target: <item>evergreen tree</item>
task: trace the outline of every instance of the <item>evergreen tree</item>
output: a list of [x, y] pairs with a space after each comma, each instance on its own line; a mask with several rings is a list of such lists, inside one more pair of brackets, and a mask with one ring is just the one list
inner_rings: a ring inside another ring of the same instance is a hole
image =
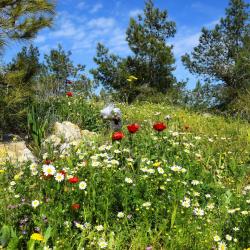
[[[182, 57], [182, 60], [186, 68], [188, 68], [190, 72], [204, 77], [206, 80], [215, 81], [221, 84], [221, 88], [217, 88], [221, 90], [221, 107], [225, 106], [237, 97], [238, 90], [246, 87], [242, 75], [242, 71], [240, 74], [236, 67], [246, 67], [244, 66], [239, 66], [239, 59], [245, 65], [249, 64], [249, 57], [243, 60], [241, 56], [242, 51], [248, 46], [246, 41], [249, 41], [250, 32], [249, 5], [242, 0], [230, 0], [229, 6], [226, 10], [226, 17], [221, 19], [219, 24], [216, 25], [214, 29], [210, 30], [203, 28], [199, 43], [193, 50], [191, 54], [187, 54]], [[247, 81], [249, 84], [249, 79]]]
[[66, 91], [72, 91], [85, 92], [83, 93], [90, 96], [92, 87], [91, 82], [84, 73], [85, 67], [86, 66], [78, 64], [76, 67], [70, 57], [71, 55], [71, 51], [65, 52], [60, 44], [57, 49], [52, 49], [49, 54], [44, 56], [45, 60], [42, 71], [39, 77], [40, 92], [40, 96], [48, 96], [52, 94], [55, 95], [62, 94], [64, 95]]
[[25, 40], [33, 38], [37, 33], [42, 28], [51, 26], [54, 12], [54, 5], [51, 1], [47, 0], [1, 0], [0, 3], [0, 49], [5, 44], [7, 39], [21, 40]]
[[33, 102], [35, 90], [36, 78], [41, 68], [41, 64], [39, 62], [39, 52], [37, 48], [31, 45], [29, 48], [23, 47], [21, 51], [17, 55], [7, 66], [3, 68], [0, 81], [1, 81], [1, 90], [0, 97], [1, 101], [0, 110], [0, 121], [1, 119], [0, 129], [2, 130], [6, 129], [13, 132], [23, 131], [26, 124], [26, 117], [28, 106]]
[[[99, 85], [103, 85], [106, 89], [113, 90], [128, 101], [130, 102], [147, 89], [149, 93], [155, 93], [156, 91], [164, 93], [168, 90], [173, 87], [177, 80], [172, 75], [174, 60], [175, 62], [172, 51], [172, 46], [168, 46], [166, 43], [168, 38], [173, 37], [176, 31], [174, 22], [168, 21], [168, 15], [166, 10], [162, 11], [159, 9], [154, 7], [152, 0], [147, 0], [144, 10], [144, 15], [138, 15], [138, 20], [131, 18], [129, 26], [127, 30], [127, 35], [126, 39], [133, 55], [123, 58], [113, 54], [110, 54], [108, 49], [103, 44], [98, 44], [97, 49], [97, 53], [94, 60], [97, 65], [97, 69], [91, 70], [95, 81]], [[134, 75], [137, 79], [134, 81], [130, 81], [129, 76]]]
[[128, 44], [134, 55], [130, 60], [133, 68], [134, 74], [140, 78], [140, 83], [154, 88], [163, 93], [173, 86], [175, 80], [172, 73], [174, 69], [173, 65], [175, 61], [172, 52], [172, 46], [167, 46], [167, 39], [174, 36], [176, 32], [175, 23], [171, 21], [168, 21], [168, 14], [166, 10], [161, 11], [159, 8], [155, 8], [152, 0], [147, 0], [144, 10], [144, 15], [138, 15], [138, 20], [131, 18], [129, 26], [127, 30], [127, 38]]

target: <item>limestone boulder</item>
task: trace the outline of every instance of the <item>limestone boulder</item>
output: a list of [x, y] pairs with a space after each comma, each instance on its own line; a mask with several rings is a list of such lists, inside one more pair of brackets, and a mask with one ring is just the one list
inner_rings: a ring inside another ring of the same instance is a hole
[[82, 135], [81, 134], [81, 129], [76, 125], [68, 121], [65, 121], [61, 123], [60, 122], [56, 122], [54, 126], [54, 136], [58, 138], [62, 139], [66, 142], [70, 142], [76, 140], [81, 139]]
[[30, 161], [35, 162], [36, 160], [36, 158], [32, 153], [27, 147], [24, 141], [20, 141], [16, 142], [12, 142], [4, 143], [0, 143], [0, 163], [3, 163], [7, 161], [14, 162], [23, 162]]

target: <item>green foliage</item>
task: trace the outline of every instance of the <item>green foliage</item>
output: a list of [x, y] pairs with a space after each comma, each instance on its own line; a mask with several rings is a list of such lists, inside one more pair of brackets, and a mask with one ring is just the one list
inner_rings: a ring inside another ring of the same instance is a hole
[[143, 16], [138, 14], [138, 20], [131, 18], [129, 26], [127, 30], [127, 35], [126, 39], [128, 42], [130, 48], [134, 54], [133, 56], [128, 58], [127, 61], [131, 73], [139, 78], [139, 84], [149, 86], [156, 89], [158, 91], [164, 93], [171, 88], [175, 80], [172, 73], [174, 69], [173, 65], [175, 61], [172, 52], [172, 46], [167, 46], [167, 39], [174, 36], [176, 32], [175, 22], [168, 20], [168, 14], [166, 10], [161, 11], [159, 8], [155, 8], [152, 0], [146, 2]]
[[0, 231], [0, 238], [1, 246], [6, 247], [8, 247], [5, 249], [10, 250], [16, 249], [18, 248], [18, 244], [19, 240], [17, 236], [15, 231], [14, 231], [12, 227], [5, 225], [3, 225]]
[[[42, 98], [55, 95], [65, 95], [65, 92], [68, 91], [80, 92], [81, 94], [85, 94], [86, 98], [90, 96], [92, 88], [91, 81], [87, 78], [85, 74], [84, 75], [85, 66], [78, 64], [76, 67], [70, 58], [71, 54], [71, 51], [65, 52], [60, 44], [57, 49], [52, 49], [49, 53], [44, 56], [45, 62], [43, 66], [43, 69], [37, 80], [39, 84], [38, 89], [38, 96]], [[67, 86], [66, 81], [71, 79], [71, 84]]]
[[45, 135], [45, 131], [48, 125], [48, 120], [49, 118], [45, 116], [46, 117], [38, 117], [37, 114], [36, 108], [33, 106], [31, 106], [27, 115], [28, 129], [28, 133], [31, 137], [36, 148], [40, 148]]
[[216, 87], [212, 85], [208, 82], [206, 82], [202, 85], [200, 81], [197, 81], [196, 85], [194, 89], [189, 91], [186, 91], [186, 99], [185, 101], [187, 106], [195, 110], [199, 111], [206, 110], [216, 105], [215, 95], [216, 91]]
[[39, 62], [39, 52], [37, 48], [31, 45], [29, 48], [23, 47], [21, 52], [19, 52], [15, 58], [5, 67], [3, 69], [0, 81], [1, 91], [1, 101], [3, 106], [0, 107], [1, 111], [2, 119], [1, 130], [5, 132], [19, 132], [23, 133], [26, 132], [26, 118], [27, 112], [29, 105], [33, 102], [36, 85], [35, 79], [41, 68], [41, 64]]
[[250, 90], [246, 90], [246, 91], [239, 93], [239, 95], [237, 99], [229, 105], [227, 112], [232, 115], [237, 116], [250, 122]]
[[222, 83], [218, 89], [220, 93], [221, 99], [219, 99], [221, 108], [225, 108], [230, 102], [237, 98], [238, 90], [243, 89], [248, 85], [250, 80], [249, 76], [245, 79], [247, 73], [246, 69], [249, 67], [250, 58], [248, 52], [248, 56], [243, 56], [242, 51], [250, 51], [249, 50], [249, 33], [250, 29], [249, 18], [249, 5], [242, 0], [231, 0], [229, 6], [226, 10], [226, 16], [220, 20], [220, 23], [216, 25], [214, 29], [210, 30], [203, 28], [202, 33], [200, 37], [198, 46], [196, 46], [191, 54], [187, 54], [182, 57], [182, 60], [185, 66], [192, 73], [205, 77], [205, 79], [219, 83]]
[[61, 122], [65, 121], [69, 121], [78, 125], [83, 129], [87, 129], [91, 131], [100, 131], [103, 126], [102, 120], [100, 120], [99, 105], [91, 101], [86, 100], [85, 96], [79, 96], [75, 97], [70, 97], [72, 98], [64, 97], [51, 97], [44, 100], [40, 100], [35, 103], [36, 108], [35, 113], [36, 119], [38, 119], [40, 124], [44, 124], [48, 121], [48, 126], [51, 130], [53, 124], [57, 121]]
[[18, 1], [14, 0], [1, 0], [0, 5], [0, 27], [1, 32], [0, 41], [0, 48], [7, 43], [7, 39], [21, 40], [25, 40], [29, 39], [34, 38], [38, 31], [45, 27], [51, 26], [54, 13], [54, 4], [49, 0], [41, 0], [37, 1], [21, 0]]
[[[173, 88], [176, 81], [172, 73], [174, 69], [173, 65], [175, 61], [172, 52], [172, 46], [168, 46], [166, 43], [168, 38], [173, 37], [176, 31], [174, 22], [168, 20], [168, 15], [166, 10], [162, 11], [159, 9], [154, 7], [153, 2], [150, 0], [146, 2], [144, 10], [144, 18], [140, 15], [138, 16], [138, 20], [131, 18], [129, 26], [126, 35], [126, 39], [133, 54], [134, 55], [123, 58], [113, 54], [110, 54], [108, 49], [103, 44], [98, 44], [97, 49], [97, 53], [94, 60], [97, 65], [97, 69], [90, 70], [94, 77], [95, 82], [100, 85], [101, 84], [109, 90], [113, 90], [123, 100], [130, 102], [134, 100], [139, 94], [144, 92], [145, 88], [155, 89], [157, 92], [166, 93], [169, 89]], [[136, 76], [137, 80], [132, 83], [127, 81], [130, 75]]]

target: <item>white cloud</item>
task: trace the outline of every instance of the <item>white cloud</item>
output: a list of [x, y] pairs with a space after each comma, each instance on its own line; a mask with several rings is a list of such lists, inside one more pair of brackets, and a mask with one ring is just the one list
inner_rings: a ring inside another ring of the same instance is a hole
[[198, 32], [196, 33], [183, 35], [179, 35], [174, 38], [172, 43], [174, 47], [173, 52], [174, 50], [174, 53], [177, 57], [186, 54], [184, 53], [189, 53], [193, 48], [194, 47], [198, 44], [199, 40], [199, 38], [201, 34], [202, 33]]
[[103, 29], [107, 29], [112, 28], [115, 24], [115, 19], [111, 18], [107, 18], [101, 17], [100, 18], [92, 19], [87, 23], [87, 26], [90, 28]]
[[37, 43], [43, 43], [46, 39], [46, 37], [42, 35], [38, 35], [35, 39], [34, 42]]
[[81, 10], [85, 8], [86, 6], [85, 2], [82, 1], [78, 3], [77, 8], [78, 9], [80, 9]]
[[133, 17], [137, 17], [140, 13], [140, 15], [143, 14], [143, 10], [139, 9], [134, 9], [136, 10], [132, 10], [129, 12], [129, 16], [135, 18]]
[[97, 12], [104, 7], [103, 6], [101, 3], [98, 3], [94, 5], [90, 11], [91, 14], [92, 12], [92, 14]]
[[121, 55], [128, 54], [129, 52], [128, 43], [127, 45], [125, 30], [119, 29], [121, 28], [116, 28], [116, 29], [112, 31], [112, 38], [108, 41], [107, 46], [110, 48], [111, 52], [120, 54]]
[[47, 30], [37, 37], [37, 42], [40, 46], [41, 52], [49, 53], [50, 48], [56, 47], [58, 43], [62, 44], [65, 50], [71, 50], [75, 54], [87, 55], [91, 57], [95, 54], [96, 46], [98, 42], [102, 43], [114, 53], [118, 53], [120, 55], [127, 55], [129, 52], [127, 43], [125, 37], [125, 28], [122, 28], [120, 23], [115, 18], [109, 17], [101, 17], [89, 19], [86, 15], [82, 15], [78, 18], [74, 15], [65, 11], [63, 11], [58, 13], [57, 17], [56, 17], [54, 26], [52, 30]]
[[71, 37], [75, 35], [76, 33], [77, 35], [77, 31], [75, 26], [74, 23], [69, 20], [66, 20], [62, 23], [61, 24], [55, 32], [54, 30], [51, 34], [51, 36], [56, 37]]

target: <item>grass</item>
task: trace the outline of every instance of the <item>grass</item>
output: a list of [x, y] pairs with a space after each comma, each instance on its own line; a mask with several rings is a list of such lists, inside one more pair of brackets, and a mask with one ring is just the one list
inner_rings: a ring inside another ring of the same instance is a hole
[[[76, 98], [60, 100], [49, 120], [53, 121], [57, 117], [74, 121], [81, 125], [85, 123], [88, 128], [97, 131], [100, 136], [88, 140], [77, 146], [72, 145], [65, 151], [45, 149], [41, 152], [43, 156], [37, 164], [21, 164], [2, 163], [0, 177], [1, 203], [0, 207], [1, 245], [7, 249], [114, 249], [198, 249], [226, 249], [245, 249], [250, 246], [249, 237], [249, 162], [250, 125], [239, 120], [232, 120], [214, 116], [206, 116], [163, 104], [139, 103], [130, 106], [118, 104], [122, 111], [125, 137], [120, 142], [111, 141], [111, 133], [97, 115], [98, 111], [103, 105], [99, 103], [88, 104], [96, 111], [86, 113], [86, 104]], [[164, 121], [169, 127], [162, 132], [156, 132], [151, 126], [158, 121]], [[141, 127], [139, 131], [132, 135], [128, 133], [126, 125], [135, 122], [139, 123]], [[51, 161], [50, 165], [57, 171], [53, 176], [45, 176], [47, 166], [44, 162], [45, 158]], [[64, 180], [58, 182], [55, 177], [61, 170], [65, 170]], [[172, 116], [169, 121], [163, 120], [166, 115]], [[73, 175], [78, 178], [71, 184]], [[38, 207], [33, 206], [37, 201]]]

